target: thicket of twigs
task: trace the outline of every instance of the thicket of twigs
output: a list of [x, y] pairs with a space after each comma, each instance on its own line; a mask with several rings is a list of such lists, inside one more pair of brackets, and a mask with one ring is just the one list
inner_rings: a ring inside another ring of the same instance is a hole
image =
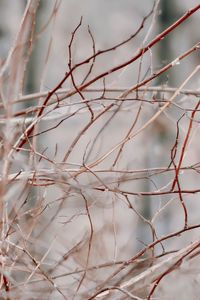
[[[84, 22], [82, 17], [68, 40], [66, 71], [51, 90], [41, 90], [34, 94], [25, 94], [24, 89], [27, 73], [27, 66], [39, 38], [35, 29], [35, 19], [40, 0], [29, 0], [16, 39], [6, 59], [2, 64], [0, 76], [1, 96], [1, 173], [0, 184], [1, 206], [1, 299], [153, 299], [157, 295], [158, 299], [164, 299], [166, 295], [162, 293], [162, 284], [172, 273], [181, 272], [182, 265], [195, 262], [199, 254], [200, 241], [198, 237], [200, 222], [198, 218], [199, 186], [198, 182], [199, 166], [198, 142], [200, 94], [198, 87], [200, 65], [196, 65], [193, 69], [184, 71], [184, 79], [176, 88], [165, 85], [156, 85], [162, 75], [179, 67], [185, 60], [199, 54], [200, 41], [178, 55], [158, 69], [154, 68], [154, 49], [175, 30], [181, 30], [183, 23], [190, 25], [193, 15], [199, 13], [200, 5], [193, 7], [162, 32], [151, 38], [153, 29], [156, 23], [159, 7], [159, 1], [155, 1], [153, 8], [143, 19], [136, 32], [106, 49], [98, 49], [96, 39], [88, 26], [88, 34], [91, 45], [91, 53], [78, 62], [74, 57], [74, 46]], [[146, 32], [143, 43], [138, 45], [138, 50], [119, 62], [101, 69], [99, 61], [103, 61], [109, 53], [114, 57], [118, 50], [134, 42], [142, 32]], [[137, 76], [137, 82], [125, 90], [118, 85], [111, 88], [107, 85], [107, 78], [118, 76], [130, 67]], [[168, 145], [163, 147], [161, 155], [161, 164], [145, 167], [144, 161], [146, 151], [150, 151], [150, 157], [157, 154], [151, 148], [157, 136], [168, 139]], [[118, 243], [121, 222], [126, 219], [126, 214], [133, 218], [133, 226], [126, 226], [125, 231], [130, 233], [130, 237], [120, 249]], [[147, 241], [138, 241], [138, 225], [147, 229]], [[49, 21], [54, 20], [59, 9], [59, 3], [57, 0]], [[64, 128], [63, 137], [58, 136], [60, 127]], [[154, 211], [149, 213], [146, 209], [151, 204]], [[146, 71], [143, 67], [143, 60], [148, 61]], [[168, 227], [161, 230], [161, 225], [166, 223]], [[50, 65], [50, 59], [47, 52], [46, 60]], [[101, 218], [110, 212], [108, 219]], [[102, 222], [104, 226], [98, 227], [98, 222]], [[68, 130], [72, 136], [68, 140]], [[41, 75], [41, 82], [45, 79]]]

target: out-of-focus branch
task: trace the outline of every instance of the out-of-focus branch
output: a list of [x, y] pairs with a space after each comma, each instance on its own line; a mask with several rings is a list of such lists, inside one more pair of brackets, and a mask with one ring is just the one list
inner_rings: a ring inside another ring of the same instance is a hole
[[[173, 93], [175, 92], [177, 88], [176, 87], [162, 86], [154, 86], [150, 87], [148, 86], [144, 86], [137, 89], [138, 92], [145, 92], [150, 93], [154, 92], [159, 93]], [[45, 91], [41, 92], [30, 94], [25, 95], [17, 98], [17, 100], [12, 104], [17, 103], [24, 102], [32, 100], [39, 100], [39, 98], [43, 98], [47, 96], [49, 92], [50, 91]], [[200, 96], [200, 90], [190, 89], [182, 89], [180, 92], [181, 95], [190, 95], [198, 97]], [[122, 93], [126, 91], [131, 89], [131, 87], [111, 88], [107, 87], [106, 90], [107, 93]], [[89, 93], [101, 93], [103, 92], [103, 88], [89, 88], [84, 90], [84, 92]], [[72, 91], [69, 89], [61, 89], [57, 90], [56, 95], [64, 95], [69, 93]], [[131, 91], [130, 94], [135, 93], [135, 91]]]
[[[171, 269], [174, 270], [178, 267], [176, 267], [177, 263], [179, 267], [184, 261], [184, 258], [187, 259], [187, 257], [190, 253], [194, 251], [199, 247], [200, 247], [200, 242], [198, 241], [197, 241], [184, 248], [175, 253], [172, 254], [168, 257], [162, 261], [154, 265], [143, 272], [120, 285], [120, 289], [121, 287], [123, 289], [132, 287], [133, 290], [136, 291], [140, 289], [147, 289], [150, 284], [152, 283], [164, 273], [169, 273]], [[99, 298], [104, 298], [104, 296], [110, 295], [115, 290], [112, 288], [108, 288], [94, 297]], [[89, 299], [93, 299], [95, 298], [91, 298]]]
[[19, 30], [16, 39], [12, 48], [11, 48], [7, 58], [0, 71], [0, 90], [1, 98], [5, 107], [7, 107], [8, 103], [12, 104], [13, 101], [17, 99], [22, 92], [24, 75], [26, 67], [27, 62], [31, 52], [33, 44], [33, 38], [35, 23], [35, 17], [36, 13], [40, 0], [29, 0], [25, 10]]

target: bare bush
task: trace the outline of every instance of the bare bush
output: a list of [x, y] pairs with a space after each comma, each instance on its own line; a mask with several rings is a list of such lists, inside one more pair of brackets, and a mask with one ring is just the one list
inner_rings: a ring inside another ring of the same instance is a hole
[[[200, 92], [198, 88], [200, 64], [194, 58], [199, 54], [200, 42], [196, 41], [185, 50], [177, 46], [178, 55], [168, 62], [157, 62], [158, 48], [175, 31], [181, 32], [183, 26], [191, 26], [195, 14], [199, 13], [199, 4], [187, 11], [163, 31], [156, 33], [160, 3], [156, 0], [147, 15], [141, 19], [138, 28], [128, 36], [101, 49], [91, 27], [85, 27], [84, 15], [73, 30], [66, 49], [66, 56], [62, 57], [64, 72], [61, 78], [56, 78], [57, 84], [50, 89], [45, 88], [45, 78], [49, 71], [55, 72], [51, 65], [51, 54], [55, 35], [54, 28], [58, 15], [62, 10], [61, 3], [56, 0], [46, 25], [36, 30], [39, 0], [30, 0], [27, 4], [15, 41], [1, 67], [0, 75], [1, 107], [1, 173], [0, 184], [1, 206], [1, 299], [155, 299], [175, 299], [182, 293], [181, 299], [188, 299], [188, 294], [197, 299], [199, 288], [195, 265], [199, 260], [199, 191], [199, 100]], [[34, 50], [41, 40], [48, 43], [40, 74], [38, 91], [30, 94], [25, 84], [31, 75], [29, 69]], [[163, 75], [168, 74], [173, 77], [181, 66], [182, 73], [174, 86], [170, 86], [161, 80]], [[49, 42], [43, 36], [53, 23]], [[184, 284], [193, 286], [192, 291], [183, 289]], [[86, 44], [80, 43], [82, 35]], [[121, 82], [130, 84], [128, 89]], [[188, 68], [184, 61], [191, 62]]]

